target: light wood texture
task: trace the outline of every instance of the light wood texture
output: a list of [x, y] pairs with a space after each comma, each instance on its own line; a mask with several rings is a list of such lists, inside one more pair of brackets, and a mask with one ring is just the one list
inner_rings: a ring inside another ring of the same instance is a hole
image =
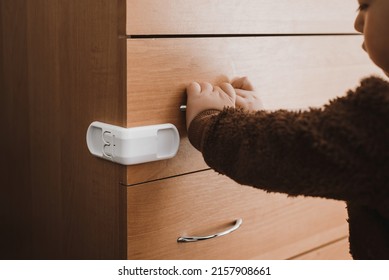
[[300, 260], [310, 260], [314, 259], [319, 260], [352, 260], [352, 258], [349, 252], [349, 244], [348, 237], [346, 237], [325, 246], [321, 247], [291, 259]]
[[[90, 155], [85, 142], [86, 129], [93, 120], [100, 120], [124, 126], [125, 104], [125, 55], [126, 51], [125, 28], [125, 2], [106, 0], [97, 2], [93, 0], [77, 1], [42, 0], [30, 1], [1, 0], [2, 39], [1, 68], [6, 78], [1, 84], [2, 107], [6, 110], [1, 116], [7, 135], [2, 133], [2, 141], [7, 141], [3, 147], [8, 151], [6, 157], [7, 175], [2, 177], [2, 197], [9, 201], [6, 205], [6, 219], [1, 219], [1, 242], [6, 241], [6, 247], [1, 246], [0, 258], [74, 259], [105, 259], [125, 257], [125, 240], [121, 239], [122, 218], [120, 208], [123, 202], [120, 198], [120, 180], [125, 171], [123, 167], [97, 159]], [[124, 35], [120, 40], [118, 33]]]
[[[289, 198], [285, 195], [279, 194], [269, 194], [257, 189], [239, 185], [224, 176], [218, 175], [212, 171], [207, 171], [127, 188], [128, 208], [128, 259], [285, 259], [307, 251], [343, 237], [347, 235], [346, 212], [344, 203], [335, 201], [309, 198]], [[236, 218], [243, 218], [243, 223], [240, 229], [226, 236], [210, 240], [194, 243], [176, 243], [177, 238], [183, 235], [208, 235], [228, 228]]]
[[127, 34], [132, 35], [165, 34], [267, 34], [300, 33], [346, 33], [355, 32], [353, 24], [358, 4], [356, 0], [292, 0], [278, 0], [274, 1], [262, 0], [227, 0], [223, 1], [205, 0], [188, 1], [166, 0], [127, 0]]
[[185, 121], [185, 114], [179, 111], [179, 106], [185, 102], [185, 86], [192, 81], [209, 81], [215, 83], [230, 80], [238, 76], [248, 76], [261, 93], [265, 108], [272, 110], [282, 108], [293, 109], [324, 105], [329, 99], [346, 94], [347, 90], [356, 86], [361, 78], [372, 73], [380, 73], [361, 49], [362, 36], [312, 36], [306, 37], [205, 38], [167, 39], [149, 40], [151, 39], [127, 40], [127, 126], [131, 127], [135, 126], [169, 122], [174, 124], [178, 127], [182, 139], [178, 155], [173, 159], [140, 166], [132, 166], [127, 168], [127, 185], [194, 171], [206, 168], [200, 154], [192, 148], [186, 138]]
[[[184, 116], [178, 109], [185, 101], [184, 87], [192, 80], [220, 82], [244, 75], [249, 76], [263, 94], [264, 103], [269, 109], [317, 106], [355, 86], [359, 77], [378, 72], [360, 49], [362, 38], [358, 36], [294, 36], [298, 33], [353, 33], [352, 23], [356, 1], [269, 1], [262, 0], [195, 1], [69, 0], [1, 0], [0, 8], [0, 102], [3, 106], [0, 115], [3, 127], [0, 139], [4, 152], [1, 160], [0, 243], [0, 259], [63, 259], [244, 258], [294, 258], [347, 235], [344, 203], [317, 199], [289, 198], [239, 186], [227, 179], [208, 171], [182, 176], [178, 175], [206, 169], [200, 154], [191, 147], [185, 135]], [[86, 150], [85, 135], [88, 125], [96, 120], [128, 127], [166, 122], [173, 123], [179, 128], [182, 140], [179, 153], [175, 159], [126, 168], [94, 157]], [[238, 217], [243, 217], [244, 223], [239, 231], [219, 239], [197, 244], [176, 244], [176, 238], [182, 234], [201, 234], [222, 230]], [[135, 35], [151, 34], [191, 35], [212, 34], [215, 38], [128, 39]], [[269, 34], [269, 37], [219, 37], [220, 34]], [[127, 188], [119, 184], [139, 184]], [[292, 36], [272, 36], [280, 33]], [[178, 177], [160, 180], [172, 176]]]

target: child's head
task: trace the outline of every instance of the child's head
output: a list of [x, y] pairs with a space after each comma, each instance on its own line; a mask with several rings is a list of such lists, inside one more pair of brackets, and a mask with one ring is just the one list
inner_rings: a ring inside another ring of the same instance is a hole
[[363, 47], [369, 55], [373, 62], [385, 71], [385, 72], [389, 77], [389, 0], [359, 0], [359, 12], [355, 22], [355, 29], [359, 32], [363, 33], [364, 37], [364, 42]]

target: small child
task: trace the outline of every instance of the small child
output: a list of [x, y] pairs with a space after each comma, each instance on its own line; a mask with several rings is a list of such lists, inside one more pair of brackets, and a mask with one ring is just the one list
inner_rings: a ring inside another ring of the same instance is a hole
[[[236, 79], [232, 84], [224, 83], [219, 87], [206, 83], [191, 83], [187, 88], [188, 99], [186, 116], [189, 140], [202, 153], [207, 164], [218, 172], [226, 175], [241, 184], [249, 185], [269, 191], [286, 193], [294, 196], [301, 195], [328, 198], [346, 201], [348, 212], [350, 251], [354, 259], [389, 259], [389, 83], [376, 77], [372, 77], [362, 81], [360, 86], [354, 91], [349, 91], [346, 96], [331, 101], [322, 108], [299, 112], [280, 110], [272, 112], [264, 111], [260, 99], [247, 78]], [[355, 28], [364, 35], [363, 48], [374, 62], [388, 75], [389, 71], [389, 0], [361, 0], [358, 15], [355, 22]]]

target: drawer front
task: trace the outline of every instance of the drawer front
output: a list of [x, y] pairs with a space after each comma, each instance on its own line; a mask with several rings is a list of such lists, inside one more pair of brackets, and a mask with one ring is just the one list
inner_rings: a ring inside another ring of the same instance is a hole
[[354, 0], [292, 0], [275, 0], [271, 1], [265, 0], [227, 0], [223, 1], [205, 0], [187, 1], [165, 0], [127, 0], [127, 34], [131, 35], [186, 34], [262, 34], [305, 33], [344, 33], [355, 32], [353, 25], [358, 3]]
[[310, 260], [314, 259], [327, 260], [353, 260], [349, 252], [349, 242], [348, 238], [342, 238], [322, 247], [313, 250], [305, 254], [297, 256], [292, 259], [299, 260]]
[[[127, 187], [127, 203], [128, 259], [288, 259], [347, 236], [346, 212], [344, 203], [314, 198], [290, 198], [282, 194], [270, 194], [260, 190], [245, 186], [241, 186], [227, 178], [210, 171], [206, 171], [131, 187]], [[238, 218], [243, 218], [243, 223], [239, 229], [225, 236], [193, 243], [177, 243], [177, 238], [181, 236], [194, 235], [206, 235], [225, 230]]]
[[335, 96], [343, 95], [348, 89], [356, 86], [361, 77], [380, 72], [370, 61], [367, 55], [361, 50], [362, 36], [345, 36], [260, 37], [228, 38], [143, 39], [131, 39], [127, 41], [127, 127], [171, 122], [178, 127], [181, 137], [181, 144], [178, 154], [174, 159], [137, 166], [128, 167], [127, 185], [200, 170], [207, 168], [200, 154], [192, 148], [186, 137], [185, 124], [185, 114], [179, 111], [179, 106], [185, 102], [185, 86], [192, 81], [209, 81], [215, 83], [226, 81], [238, 76], [248, 76], [260, 91], [266, 109], [295, 109], [322, 105]]

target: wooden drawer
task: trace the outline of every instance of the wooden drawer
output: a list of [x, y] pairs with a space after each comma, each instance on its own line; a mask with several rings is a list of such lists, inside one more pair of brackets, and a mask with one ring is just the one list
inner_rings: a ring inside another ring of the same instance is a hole
[[[346, 212], [344, 203], [328, 200], [309, 198], [290, 198], [282, 194], [269, 194], [257, 189], [239, 185], [227, 178], [212, 171], [206, 171], [144, 184], [127, 188], [127, 209], [128, 259], [286, 259], [347, 236]], [[229, 227], [236, 218], [243, 218], [243, 223], [238, 230], [226, 236], [204, 241], [192, 243], [177, 243], [177, 238], [184, 235], [205, 235], [217, 232]]]
[[331, 243], [327, 245], [320, 247], [301, 255], [297, 256], [292, 259], [301, 260], [310, 260], [314, 259], [327, 260], [351, 260], [352, 258], [349, 252], [349, 242], [348, 238], [342, 238]]
[[132, 166], [127, 169], [127, 185], [200, 170], [207, 168], [200, 154], [192, 148], [186, 137], [185, 122], [185, 114], [179, 111], [179, 106], [185, 102], [185, 86], [192, 81], [209, 81], [215, 83], [229, 80], [237, 76], [248, 76], [261, 92], [265, 108], [270, 109], [295, 109], [322, 105], [335, 96], [343, 95], [348, 89], [356, 86], [361, 77], [380, 72], [370, 61], [367, 55], [361, 50], [362, 36], [321, 36], [295, 37], [260, 37], [226, 38], [146, 39], [132, 39], [127, 41], [127, 126], [131, 127], [135, 126], [169, 122], [177, 126], [181, 136], [181, 143], [178, 155], [171, 160], [138, 166]]
[[[1, 158], [4, 203], [0, 202], [2, 222], [0, 258], [37, 259], [202, 258], [302, 258], [303, 254], [347, 236], [343, 203], [313, 199], [290, 198], [240, 186], [210, 171], [197, 172], [208, 168], [198, 153], [188, 144], [184, 127], [184, 115], [177, 109], [185, 100], [184, 87], [192, 80], [219, 82], [246, 75], [259, 87], [267, 108], [295, 108], [317, 105], [355, 85], [360, 77], [377, 71], [360, 49], [362, 37], [342, 33], [354, 33], [353, 24], [357, 2], [353, 0], [192, 0], [108, 0], [26, 1], [2, 0], [0, 6], [1, 67], [3, 71], [0, 98], [4, 109], [0, 112], [4, 131], [13, 131], [12, 138], [2, 136], [3, 146], [9, 147]], [[96, 120], [127, 127], [172, 121], [179, 129], [182, 138], [179, 154], [171, 160], [126, 167], [91, 156], [85, 143], [85, 133], [90, 123]], [[176, 244], [176, 237], [185, 234], [204, 234], [225, 229], [237, 217], [243, 217], [242, 227], [237, 231], [221, 238], [193, 244]]]
[[255, 34], [306, 33], [345, 33], [354, 32], [353, 23], [358, 5], [355, 0], [293, 0], [278, 0], [274, 1], [262, 0], [227, 0], [223, 1], [203, 0], [189, 1], [161, 0], [157, 1], [151, 0], [127, 0], [127, 34], [131, 35], [182, 34]]

